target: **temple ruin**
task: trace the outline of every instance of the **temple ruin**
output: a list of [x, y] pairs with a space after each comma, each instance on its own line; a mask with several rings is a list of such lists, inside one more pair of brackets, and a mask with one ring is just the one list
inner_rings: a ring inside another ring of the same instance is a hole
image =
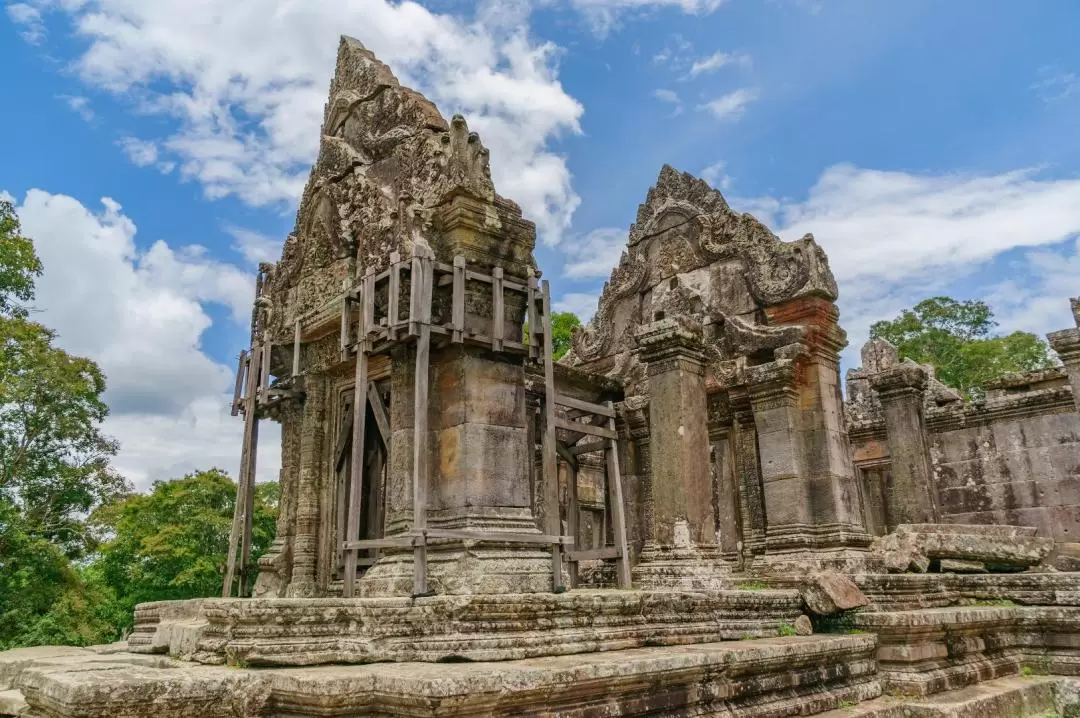
[[[459, 115], [448, 121], [356, 40], [342, 38], [321, 132], [321, 147], [280, 262], [259, 267], [249, 349], [240, 358], [232, 413], [245, 421], [238, 497], [221, 597], [139, 605], [128, 640], [108, 647], [24, 649], [0, 653], [0, 715], [39, 718], [329, 716], [971, 716], [1080, 715], [1080, 562], [1080, 394], [1080, 299], [1072, 299], [1078, 326], [1048, 335], [1064, 368], [1004, 379], [970, 403], [883, 341], [868, 342], [842, 393], [839, 356], [846, 343], [827, 257], [812, 235], [784, 242], [751, 215], [734, 211], [707, 182], [665, 166], [642, 204], [593, 318], [558, 363], [552, 357], [549, 286], [534, 258], [535, 226], [491, 182], [488, 151]], [[280, 511], [271, 550], [252, 561], [251, 520], [259, 423], [281, 424]]]

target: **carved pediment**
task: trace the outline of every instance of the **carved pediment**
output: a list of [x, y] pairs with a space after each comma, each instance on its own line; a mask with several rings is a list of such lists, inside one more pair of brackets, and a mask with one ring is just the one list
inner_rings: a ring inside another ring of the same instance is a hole
[[[734, 287], [736, 293], [750, 294], [737, 303], [753, 311], [809, 295], [835, 300], [838, 291], [824, 252], [809, 234], [794, 242], [784, 242], [753, 216], [732, 210], [721, 194], [704, 181], [665, 165], [642, 205], [629, 232], [627, 247], [604, 289], [595, 315], [589, 325], [575, 332], [570, 362], [592, 362], [628, 349], [626, 337], [637, 327], [626, 322], [652, 321], [661, 304], [677, 300], [680, 294], [667, 296], [682, 276], [696, 284], [693, 290], [707, 306], [714, 303], [711, 297], [732, 291], [731, 272], [735, 272], [746, 288]], [[627, 308], [635, 294], [642, 294], [637, 311]], [[727, 269], [711, 272], [707, 270], [723, 265]]]

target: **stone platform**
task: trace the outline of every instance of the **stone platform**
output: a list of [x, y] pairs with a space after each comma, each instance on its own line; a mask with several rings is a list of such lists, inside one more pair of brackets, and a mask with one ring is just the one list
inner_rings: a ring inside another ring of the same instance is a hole
[[675, 647], [658, 647], [492, 663], [410, 663], [294, 668], [243, 669], [187, 663], [163, 657], [85, 649], [30, 649], [0, 653], [0, 688], [14, 705], [13, 690], [22, 693], [29, 708], [22, 718], [234, 718], [322, 716], [428, 717], [441, 716], [589, 716], [736, 715], [747, 718], [813, 714], [881, 696], [881, 689], [875, 677], [873, 636], [811, 636], [762, 639]]
[[353, 599], [211, 599], [143, 604], [136, 608], [135, 629], [128, 642], [132, 653], [161, 653], [206, 664], [288, 666], [389, 661], [508, 660], [654, 646], [670, 646], [776, 636], [802, 616], [802, 601], [797, 591], [722, 591], [707, 593], [668, 591], [577, 590], [565, 593]]

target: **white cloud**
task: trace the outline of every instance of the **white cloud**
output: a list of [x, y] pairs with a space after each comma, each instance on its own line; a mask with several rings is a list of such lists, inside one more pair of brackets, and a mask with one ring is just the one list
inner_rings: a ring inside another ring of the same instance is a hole
[[719, 119], [736, 119], [743, 114], [747, 105], [759, 98], [756, 90], [748, 88], [741, 88], [699, 106], [698, 110], [706, 110]]
[[658, 89], [653, 92], [654, 97], [663, 102], [668, 103], [673, 105], [673, 109], [670, 117], [679, 116], [683, 111], [684, 107], [682, 102], [677, 93], [668, 89]]
[[1066, 72], [1055, 66], [1044, 66], [1037, 71], [1037, 79], [1031, 86], [1039, 98], [1048, 103], [1065, 99], [1080, 90], [1080, 78], [1074, 72]]
[[157, 145], [153, 142], [142, 140], [132, 137], [123, 137], [117, 143], [125, 153], [133, 164], [139, 167], [146, 167], [155, 164], [158, 160], [159, 155]]
[[62, 100], [70, 109], [81, 117], [85, 122], [91, 122], [97, 117], [91, 107], [89, 98], [83, 96], [61, 95], [57, 95], [56, 99]]
[[583, 323], [587, 323], [596, 311], [599, 298], [599, 293], [565, 293], [551, 305], [555, 312], [570, 312], [576, 315]]
[[39, 44], [46, 38], [46, 30], [40, 9], [27, 3], [18, 2], [6, 5], [7, 15], [14, 24], [22, 26], [21, 36], [28, 44]]
[[[104, 428], [122, 443], [116, 466], [143, 488], [151, 480], [176, 476], [190, 470], [217, 465], [236, 474], [242, 429], [240, 422], [228, 415], [234, 368], [217, 362], [201, 350], [201, 338], [212, 323], [204, 305], [219, 303], [231, 309], [238, 346], [245, 339], [254, 288], [252, 278], [235, 267], [210, 259], [199, 245], [174, 248], [159, 240], [143, 252], [135, 246], [136, 227], [113, 199], [103, 198], [98, 212], [89, 209], [73, 198], [31, 189], [17, 209], [25, 234], [33, 239], [46, 271], [37, 283], [36, 318], [57, 331], [59, 345], [70, 352], [97, 360], [107, 377], [106, 400], [113, 411]], [[260, 454], [260, 477], [274, 477], [276, 470], [276, 429], [267, 428]]]
[[564, 259], [564, 276], [575, 279], [601, 277], [607, 278], [626, 246], [627, 234], [626, 230], [615, 228], [600, 228], [592, 231], [566, 244], [563, 251]]
[[210, 198], [234, 195], [251, 205], [296, 204], [317, 150], [319, 128], [340, 33], [355, 35], [394, 69], [404, 83], [426, 92], [447, 115], [461, 111], [492, 151], [492, 171], [500, 192], [519, 201], [547, 243], [556, 243], [579, 201], [572, 189], [565, 159], [546, 148], [548, 141], [562, 133], [578, 133], [582, 106], [564, 90], [557, 77], [558, 47], [532, 40], [517, 20], [526, 17], [528, 4], [517, 3], [511, 11], [488, 4], [473, 22], [431, 12], [415, 2], [311, 0], [238, 0], [228, 3], [195, 0], [82, 0], [58, 5], [51, 0], [29, 0], [37, 5], [66, 11], [87, 48], [74, 65], [84, 82], [136, 100], [136, 111], [167, 115], [175, 120], [175, 132], [153, 139], [159, 150], [176, 157], [182, 176], [199, 180]]
[[701, 170], [700, 177], [716, 189], [723, 190], [727, 190], [731, 186], [732, 178], [726, 174], [726, 164], [722, 159]]
[[726, 53], [722, 51], [718, 51], [711, 55], [698, 59], [692, 65], [688, 75], [692, 77], [702, 74], [713, 72], [727, 65], [736, 64], [745, 67], [751, 64], [751, 58], [748, 54], [740, 53]]
[[223, 228], [234, 240], [232, 248], [243, 256], [246, 261], [256, 265], [262, 262], [277, 262], [281, 256], [283, 241], [265, 235], [261, 233], [234, 225], [228, 224]]
[[[924, 297], [945, 291], [961, 280], [984, 296], [996, 296], [1002, 327], [1017, 328], [1030, 321], [1037, 332], [1069, 325], [1067, 296], [1077, 293], [1074, 269], [1080, 269], [1080, 261], [1066, 251], [1080, 234], [1080, 178], [1045, 178], [1033, 169], [990, 175], [928, 175], [870, 170], [843, 164], [827, 168], [803, 201], [767, 198], [755, 202], [770, 223], [788, 240], [811, 231], [825, 249], [839, 284], [843, 326], [848, 330], [852, 352], [858, 351], [873, 320], [890, 318]], [[990, 263], [1009, 251], [1032, 249], [1014, 275], [1025, 280], [1006, 284], [981, 279]], [[751, 209], [745, 201], [732, 200], [743, 211]], [[1037, 311], [1019, 314], [1023, 307], [1038, 307]], [[1040, 312], [1049, 320], [1036, 322]], [[1000, 301], [1010, 295], [1013, 301]]]
[[653, 10], [667, 8], [678, 9], [685, 13], [695, 15], [704, 15], [712, 13], [727, 2], [727, 0], [570, 0], [571, 4], [586, 16], [596, 33], [603, 35], [616, 26], [620, 17], [628, 12]]

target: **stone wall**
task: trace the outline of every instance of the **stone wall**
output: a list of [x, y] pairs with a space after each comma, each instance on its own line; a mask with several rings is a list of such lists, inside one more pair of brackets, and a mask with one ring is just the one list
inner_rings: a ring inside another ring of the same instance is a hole
[[[1065, 369], [1052, 370], [1013, 376], [989, 387], [985, 401], [974, 403], [949, 397], [943, 402], [928, 394], [923, 409], [932, 490], [943, 522], [952, 523], [1027, 525], [1039, 528], [1039, 535], [1072, 542], [1080, 536], [1080, 419]], [[847, 413], [853, 456], [865, 500], [868, 527], [879, 536], [899, 522], [889, 498], [894, 481], [895, 451], [878, 398], [865, 393], [866, 370], [849, 371]]]

